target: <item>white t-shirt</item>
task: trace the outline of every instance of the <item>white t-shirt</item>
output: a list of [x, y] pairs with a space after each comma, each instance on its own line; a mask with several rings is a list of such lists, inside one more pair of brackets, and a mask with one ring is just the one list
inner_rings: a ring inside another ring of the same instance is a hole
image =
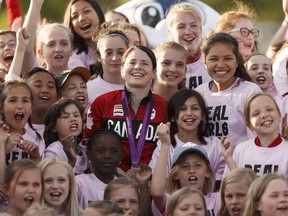
[[79, 204], [83, 209], [87, 208], [89, 203], [95, 201], [99, 200], [103, 200], [104, 196], [104, 192], [107, 185], [97, 178], [94, 174], [95, 173], [92, 173], [88, 174], [83, 174], [75, 176], [77, 193], [78, 200]]
[[288, 47], [286, 47], [278, 54], [272, 66], [273, 70], [273, 81], [279, 94], [282, 95], [287, 92], [288, 92], [288, 81], [286, 65], [288, 63], [286, 63], [288, 59]]
[[[45, 147], [45, 143], [42, 137], [40, 140], [37, 136], [35, 131], [27, 124], [25, 126], [25, 134], [21, 137], [25, 140], [31, 141], [39, 146], [39, 153], [41, 158], [43, 158], [44, 154]], [[20, 159], [29, 159], [30, 157], [30, 155], [19, 148], [15, 146], [14, 146], [12, 150], [9, 154], [6, 155], [6, 164], [10, 164], [12, 161]]]
[[[89, 162], [88, 164], [88, 159], [86, 155], [86, 147], [79, 143], [77, 146], [82, 155], [82, 156], [77, 155], [76, 158], [76, 162], [74, 167], [73, 168], [74, 173], [78, 175], [78, 174], [82, 174], [88, 168]], [[63, 146], [60, 141], [56, 141], [52, 143], [45, 149], [44, 157], [56, 156], [67, 162], [68, 162], [68, 158], [63, 148]]]
[[[216, 181], [217, 180], [221, 180], [224, 170], [226, 164], [223, 155], [222, 156], [221, 145], [220, 140], [216, 137], [205, 137], [207, 144], [203, 145], [200, 145], [206, 150], [210, 163], [210, 165], [214, 173]], [[173, 153], [177, 147], [181, 146], [186, 143], [184, 143], [180, 140], [179, 139], [177, 134], [175, 134], [176, 145], [174, 148], [171, 144], [168, 157], [168, 161], [166, 169], [166, 176], [168, 176], [172, 167], [172, 161]], [[160, 140], [158, 140], [157, 145], [153, 153], [152, 158], [149, 164], [149, 165], [152, 169], [154, 171], [156, 164], [158, 158], [161, 150], [162, 144]]]
[[209, 83], [202, 84], [196, 89], [203, 97], [206, 101], [209, 113], [209, 135], [212, 136], [223, 137], [227, 137], [236, 144], [247, 140], [250, 138], [255, 137], [253, 133], [246, 127], [246, 123], [243, 115], [243, 111], [244, 105], [247, 99], [254, 93], [258, 92], [262, 92], [260, 88], [255, 84], [251, 82], [240, 80], [242, 79], [237, 78], [233, 85], [227, 89], [223, 91], [219, 92], [212, 92], [209, 87]]
[[198, 86], [211, 80], [211, 78], [208, 73], [203, 61], [200, 57], [197, 61], [189, 64], [187, 64], [186, 68], [187, 68], [185, 77], [186, 79], [186, 84], [185, 84], [188, 89], [194, 89]]
[[68, 62], [68, 69], [72, 70], [73, 69], [76, 67], [84, 67], [91, 71], [93, 67], [96, 62], [96, 58], [94, 50], [90, 48], [88, 48], [88, 53], [82, 52], [80, 54], [76, 54], [76, 51], [78, 50], [74, 50], [73, 53]]
[[[237, 167], [242, 168], [250, 168], [255, 171], [258, 176], [260, 176], [266, 173], [279, 173], [283, 175], [288, 179], [288, 144], [283, 138], [281, 143], [274, 147], [269, 148], [257, 146], [254, 141], [254, 139], [251, 139], [237, 145], [233, 153], [233, 158], [235, 162]], [[229, 172], [229, 168], [227, 166], [224, 173]]]
[[88, 81], [87, 84], [88, 98], [89, 96], [88, 104], [91, 105], [97, 97], [108, 92], [116, 90], [120, 90], [124, 89], [124, 84], [113, 84], [108, 82], [101, 78], [101, 76], [98, 76], [97, 78]]

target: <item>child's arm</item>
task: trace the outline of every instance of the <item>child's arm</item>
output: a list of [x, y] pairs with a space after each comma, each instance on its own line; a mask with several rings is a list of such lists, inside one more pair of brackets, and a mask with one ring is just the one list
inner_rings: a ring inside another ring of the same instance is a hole
[[159, 137], [161, 141], [162, 145], [161, 149], [153, 174], [151, 184], [151, 194], [153, 198], [154, 202], [156, 206], [159, 210], [162, 213], [165, 208], [166, 202], [165, 198], [166, 178], [166, 169], [168, 160], [168, 156], [171, 144], [170, 137], [170, 124], [169, 122], [166, 124], [162, 123], [158, 126], [157, 130], [157, 134]]
[[140, 216], [148, 216], [152, 215], [151, 204], [151, 198], [149, 184], [150, 179], [152, 174], [152, 170], [151, 169], [148, 165], [142, 164], [140, 164], [139, 168], [135, 175], [138, 183], [138, 185], [140, 192]]
[[17, 45], [15, 50], [15, 54], [10, 68], [8, 73], [5, 78], [5, 81], [14, 80], [19, 80], [21, 75], [21, 71], [22, 69], [25, 51], [29, 42], [30, 35], [29, 34], [26, 30], [25, 28], [20, 28], [17, 32], [16, 36], [17, 40]]
[[9, 135], [8, 132], [9, 128], [8, 127], [4, 122], [0, 122], [0, 184], [3, 184], [4, 182], [4, 178], [6, 166], [6, 159], [5, 148], [5, 144]]
[[37, 24], [40, 17], [40, 13], [44, 0], [31, 0], [30, 3], [28, 11], [24, 22], [23, 27], [26, 27], [27, 31], [31, 34], [31, 37], [25, 53], [24, 59], [25, 65], [23, 65], [21, 74], [24, 74], [31, 70], [35, 62], [35, 52], [34, 50], [36, 38]]
[[234, 162], [232, 155], [233, 157], [234, 148], [235, 150], [236, 145], [228, 139], [226, 137], [226, 139], [222, 137], [221, 140], [221, 145], [222, 153], [227, 165], [228, 165], [229, 169], [232, 170], [237, 168], [235, 161]]
[[288, 0], [282, 0], [282, 8], [285, 16], [283, 21], [281, 25], [277, 31], [274, 35], [269, 43], [268, 49], [266, 53], [266, 54], [269, 58], [271, 57], [269, 52], [272, 48], [273, 51], [273, 46], [274, 46], [281, 42], [286, 41], [286, 39], [285, 37], [287, 33], [288, 29]]
[[6, 189], [4, 183], [4, 179], [6, 167], [6, 161], [5, 146], [7, 139], [9, 135], [8, 133], [9, 129], [8, 127], [4, 122], [0, 122], [0, 204], [6, 197]]

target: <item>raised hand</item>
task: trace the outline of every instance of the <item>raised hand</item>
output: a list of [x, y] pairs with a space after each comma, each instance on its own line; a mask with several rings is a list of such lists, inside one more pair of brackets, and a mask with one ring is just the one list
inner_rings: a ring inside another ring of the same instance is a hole
[[157, 134], [161, 141], [162, 145], [169, 145], [169, 147], [171, 143], [170, 134], [170, 122], [165, 123], [167, 124], [163, 123], [160, 123], [157, 128]]

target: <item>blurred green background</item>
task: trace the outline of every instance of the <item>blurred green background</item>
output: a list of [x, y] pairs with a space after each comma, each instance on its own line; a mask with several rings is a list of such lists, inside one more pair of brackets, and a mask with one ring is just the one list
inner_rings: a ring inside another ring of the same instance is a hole
[[[257, 13], [258, 21], [257, 27], [261, 30], [259, 41], [261, 45], [260, 49], [264, 51], [266, 47], [269, 40], [277, 29], [280, 24], [282, 19], [284, 18], [284, 14], [282, 10], [282, 6], [281, 0], [244, 0], [242, 1], [250, 5], [255, 9]], [[62, 22], [65, 10], [69, 0], [46, 0], [46, 1], [41, 12], [42, 16], [48, 18], [48, 21], [58, 22]], [[213, 8], [220, 13], [222, 13], [230, 9], [232, 6], [233, 0], [203, 0], [201, 1], [209, 5]], [[98, 2], [101, 6], [104, 12], [110, 9], [113, 9], [128, 1], [129, 0], [98, 0]], [[0, 29], [4, 29], [8, 28], [7, 15], [5, 5], [3, 0], [0, 13]], [[20, 0], [21, 5], [22, 9], [22, 15], [25, 15], [29, 6], [30, 0]]]

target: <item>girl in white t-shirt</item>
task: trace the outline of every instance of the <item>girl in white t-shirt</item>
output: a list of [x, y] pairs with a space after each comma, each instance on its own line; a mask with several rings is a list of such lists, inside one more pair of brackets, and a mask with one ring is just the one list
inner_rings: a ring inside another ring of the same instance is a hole
[[224, 145], [224, 154], [228, 166], [225, 172], [233, 169], [237, 167], [245, 167], [254, 170], [257, 175], [261, 176], [266, 173], [280, 173], [288, 179], [288, 157], [287, 153], [288, 149], [288, 144], [284, 138], [283, 139], [279, 133], [279, 127], [281, 119], [281, 114], [278, 106], [275, 100], [271, 95], [263, 93], [257, 93], [250, 96], [245, 105], [244, 114], [247, 126], [257, 135], [256, 138], [248, 140], [237, 145], [233, 153], [233, 146], [229, 145]]
[[46, 146], [45, 153], [45, 157], [55, 156], [59, 157], [70, 164], [73, 168], [75, 174], [81, 174], [87, 169], [88, 165], [88, 160], [86, 154], [86, 147], [81, 144], [83, 133], [83, 112], [82, 105], [75, 100], [62, 98], [51, 106], [48, 110], [46, 114], [44, 122], [45, 126], [44, 137]]
[[161, 123], [157, 129], [158, 135], [162, 143], [162, 147], [156, 164], [151, 183], [151, 194], [153, 198], [152, 209], [154, 215], [161, 215], [164, 213], [166, 204], [170, 194], [179, 189], [188, 186], [200, 190], [204, 195], [209, 215], [215, 215], [218, 211], [220, 197], [219, 193], [210, 193], [212, 185], [213, 173], [208, 157], [207, 153], [202, 146], [189, 142], [175, 149], [172, 159], [172, 167], [167, 180], [166, 179], [166, 166], [171, 144], [169, 129], [169, 123], [165, 124]]
[[103, 200], [104, 191], [108, 183], [118, 177], [117, 167], [122, 159], [122, 144], [120, 136], [115, 132], [111, 130], [107, 129], [102, 129], [94, 132], [89, 138], [87, 145], [87, 154], [88, 158], [91, 163], [90, 169], [87, 171], [90, 173], [78, 175], [76, 177], [77, 195], [80, 206], [85, 209], [91, 201]]
[[[168, 120], [171, 124], [170, 128], [170, 132], [171, 146], [170, 146], [167, 164], [166, 176], [168, 176], [172, 166], [172, 156], [174, 151], [180, 146], [188, 142], [192, 142], [196, 144], [201, 145], [207, 152], [211, 167], [213, 171], [216, 180], [221, 180], [222, 176], [225, 166], [225, 162], [222, 154], [220, 140], [216, 137], [211, 136], [209, 137], [207, 136], [208, 116], [208, 111], [204, 100], [200, 94], [194, 90], [182, 89], [172, 96], [172, 97], [168, 103]], [[161, 139], [157, 142], [157, 146], [153, 153], [152, 158], [149, 164], [153, 171], [154, 169], [162, 147], [162, 143]], [[216, 185], [219, 189], [220, 184]], [[215, 181], [213, 181], [214, 186]]]
[[185, 77], [187, 52], [183, 46], [173, 41], [169, 41], [160, 44], [156, 47], [154, 51], [157, 61], [157, 67], [156, 69], [157, 79], [153, 87], [153, 93], [157, 94], [164, 98], [168, 101], [179, 89], [185, 86], [184, 77]]
[[74, 174], [73, 170], [70, 164], [57, 157], [49, 157], [42, 160], [39, 164], [41, 170], [42, 176], [43, 191], [42, 192], [42, 202], [52, 208], [58, 216], [80, 216], [81, 214], [80, 208], [77, 199]]
[[246, 126], [243, 114], [243, 106], [249, 96], [256, 92], [261, 92], [261, 89], [255, 84], [249, 81], [251, 80], [243, 64], [243, 59], [239, 51], [238, 44], [235, 38], [226, 33], [216, 33], [212, 35], [205, 41], [203, 49], [207, 70], [212, 79], [212, 81], [203, 84], [197, 87], [197, 90], [203, 97], [206, 100], [209, 112], [209, 136], [225, 137], [229, 138], [233, 143], [237, 144], [246, 140], [253, 135]]
[[211, 79], [208, 74], [203, 61], [201, 57], [201, 48], [203, 32], [202, 29], [202, 20], [201, 13], [195, 8], [184, 2], [180, 2], [182, 3], [173, 4], [170, 8], [166, 16], [169, 39], [174, 41], [182, 45], [186, 50], [188, 54], [186, 64], [187, 62], [187, 69], [185, 75], [186, 87], [190, 89], [194, 89], [201, 84], [210, 81]]
[[169, 216], [176, 216], [189, 214], [188, 215], [194, 214], [193, 213], [198, 215], [196, 216], [207, 216], [207, 209], [204, 197], [201, 191], [198, 190], [193, 188], [188, 187], [184, 187], [176, 191], [171, 195], [167, 204], [166, 211], [166, 215]]
[[221, 206], [219, 211], [218, 216], [239, 216], [243, 215], [243, 214], [247, 199], [246, 195], [251, 184], [257, 177], [254, 171], [250, 169], [244, 168], [237, 168], [229, 173], [223, 178], [221, 186]]
[[288, 190], [287, 179], [281, 175], [272, 173], [274, 174], [267, 174], [256, 179], [251, 185], [248, 192], [247, 197], [247, 202], [244, 213], [243, 215], [248, 216], [269, 216], [288, 215]]
[[97, 76], [94, 80], [87, 81], [87, 86], [89, 99], [88, 103], [92, 104], [93, 102], [98, 96], [111, 91], [117, 90], [124, 89], [124, 81], [121, 75], [121, 59], [123, 55], [128, 48], [129, 44], [129, 41], [126, 35], [121, 31], [116, 28], [105, 27], [103, 24], [93, 39], [95, 44], [97, 45], [96, 53], [97, 57], [97, 62], [95, 65], [95, 72]]
[[95, 29], [103, 23], [105, 22], [104, 14], [100, 6], [97, 1], [93, 0], [70, 0], [66, 8], [64, 19], [64, 25], [72, 32], [73, 36], [73, 45], [74, 49], [73, 54], [69, 61], [69, 68], [74, 68], [80, 66], [85, 67], [91, 71], [93, 71], [93, 67], [96, 62], [94, 46], [92, 39]]
[[38, 162], [44, 154], [45, 145], [43, 140], [39, 133], [35, 131], [31, 123], [32, 103], [33, 100], [31, 88], [24, 82], [14, 81], [10, 81], [5, 83], [0, 96], [0, 107], [3, 121], [9, 128], [9, 135], [5, 144], [6, 164], [8, 164], [15, 160], [22, 159], [32, 159]]

